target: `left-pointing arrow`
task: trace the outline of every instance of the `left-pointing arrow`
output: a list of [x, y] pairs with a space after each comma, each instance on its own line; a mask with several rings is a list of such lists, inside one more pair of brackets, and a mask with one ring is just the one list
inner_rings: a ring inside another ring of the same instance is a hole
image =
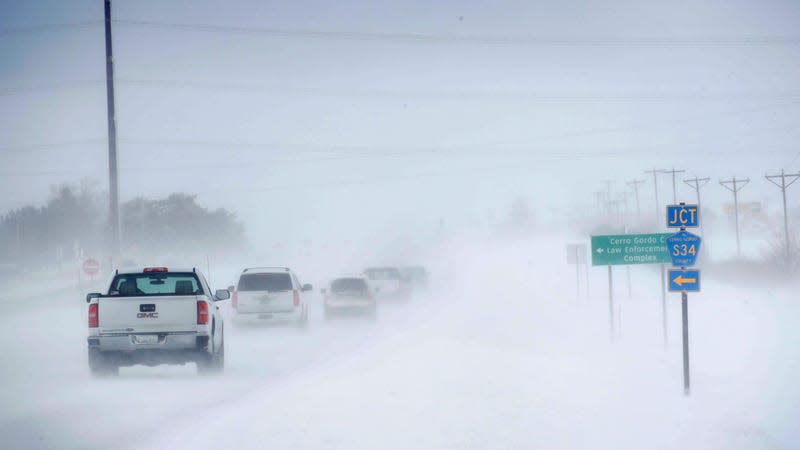
[[696, 283], [696, 278], [685, 278], [681, 275], [679, 274], [673, 281], [676, 285], [681, 286], [685, 283], [689, 284], [692, 283]]

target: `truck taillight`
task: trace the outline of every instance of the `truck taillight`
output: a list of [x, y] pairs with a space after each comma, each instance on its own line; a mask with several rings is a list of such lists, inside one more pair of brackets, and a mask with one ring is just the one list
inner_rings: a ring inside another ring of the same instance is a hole
[[143, 269], [143, 273], [160, 272], [168, 272], [168, 268], [166, 267], [148, 267]]
[[299, 290], [294, 290], [293, 293], [293, 304], [295, 307], [299, 306], [300, 302]]
[[197, 324], [202, 325], [208, 324], [208, 305], [205, 301], [199, 300], [201, 301], [197, 301]]
[[231, 299], [231, 303], [233, 308], [236, 309], [238, 308], [238, 292], [236, 291], [235, 290], [232, 294]]
[[99, 324], [98, 303], [94, 303], [89, 305], [88, 314], [88, 328], [98, 328]]

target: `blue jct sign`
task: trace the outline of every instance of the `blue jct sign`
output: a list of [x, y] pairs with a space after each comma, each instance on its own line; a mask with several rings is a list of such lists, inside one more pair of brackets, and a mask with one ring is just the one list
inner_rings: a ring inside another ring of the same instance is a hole
[[700, 291], [700, 270], [668, 270], [669, 290], [671, 292], [696, 292]]
[[681, 227], [694, 228], [699, 227], [699, 211], [697, 205], [667, 205], [667, 228], [679, 228]]
[[701, 238], [684, 230], [677, 233], [666, 239], [667, 249], [672, 260], [673, 266], [680, 267], [689, 267], [694, 265], [700, 250]]

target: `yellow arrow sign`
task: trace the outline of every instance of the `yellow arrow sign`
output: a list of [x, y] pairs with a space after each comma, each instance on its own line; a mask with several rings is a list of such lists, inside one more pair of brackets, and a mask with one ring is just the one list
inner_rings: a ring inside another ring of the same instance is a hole
[[685, 283], [689, 284], [696, 283], [696, 278], [685, 278], [681, 275], [680, 274], [675, 278], [674, 277], [673, 281], [676, 285], [681, 286]]

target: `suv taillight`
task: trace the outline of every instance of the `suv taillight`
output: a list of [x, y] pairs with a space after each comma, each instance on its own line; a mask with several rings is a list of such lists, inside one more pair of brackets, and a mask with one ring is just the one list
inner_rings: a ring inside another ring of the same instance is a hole
[[201, 301], [197, 301], [197, 324], [203, 325], [208, 324], [208, 305], [205, 301], [199, 300]]
[[98, 328], [99, 324], [98, 303], [94, 303], [89, 305], [88, 314], [88, 328]]
[[231, 303], [233, 308], [236, 309], [238, 308], [238, 292], [236, 291], [235, 290], [232, 294], [231, 299]]
[[294, 290], [293, 293], [293, 304], [295, 307], [299, 306], [300, 302], [299, 290]]

